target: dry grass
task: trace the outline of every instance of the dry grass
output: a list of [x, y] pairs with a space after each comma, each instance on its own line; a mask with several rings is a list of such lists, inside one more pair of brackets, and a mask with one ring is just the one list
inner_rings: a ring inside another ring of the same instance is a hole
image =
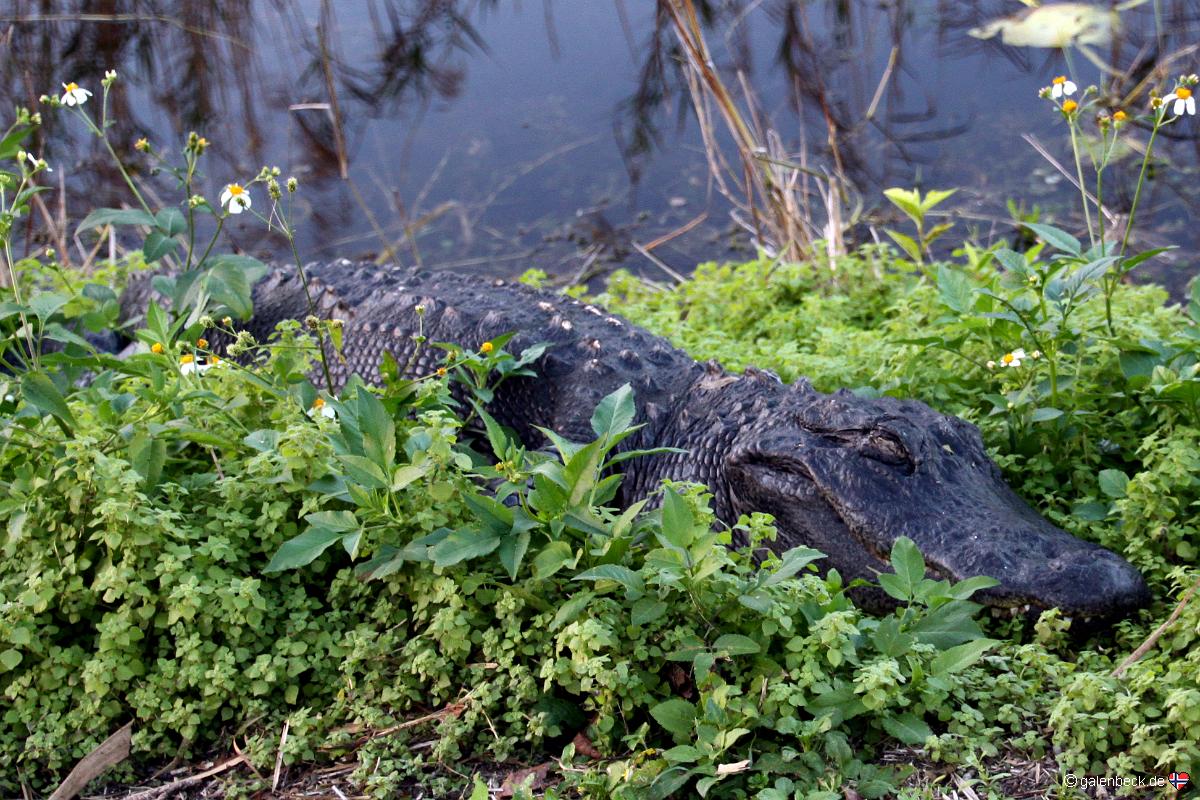
[[[738, 72], [740, 103], [719, 73], [705, 38], [692, 0], [669, 0], [667, 5], [674, 30], [685, 57], [684, 71], [706, 152], [710, 174], [719, 191], [734, 205], [733, 217], [769, 255], [787, 260], [813, 259], [822, 254], [830, 258], [846, 253], [844, 234], [854, 215], [848, 212], [849, 185], [840, 171], [811, 167], [803, 143], [797, 156], [788, 151], [782, 137], [764, 116], [743, 73]], [[719, 140], [718, 120], [723, 123], [737, 155], [728, 158]]]

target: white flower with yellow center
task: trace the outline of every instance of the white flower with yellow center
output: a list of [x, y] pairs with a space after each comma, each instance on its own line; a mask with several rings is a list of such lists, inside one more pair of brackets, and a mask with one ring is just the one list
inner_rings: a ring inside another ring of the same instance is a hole
[[326, 418], [336, 418], [337, 415], [335, 409], [328, 405], [324, 399], [318, 396], [314, 401], [307, 413], [310, 417], [315, 417], [319, 415]]
[[239, 184], [235, 183], [231, 183], [225, 187], [220, 197], [220, 203], [231, 214], [237, 214], [251, 207], [251, 199], [247, 190]]
[[216, 356], [210, 356], [205, 363], [197, 362], [194, 356], [190, 354], [184, 354], [180, 359], [180, 371], [181, 375], [189, 375], [193, 374], [200, 375], [212, 368], [218, 366], [221, 362], [220, 358]]
[[1179, 86], [1170, 94], [1163, 98], [1163, 104], [1173, 104], [1171, 109], [1174, 116], [1191, 115], [1196, 115], [1196, 101], [1191, 88], [1183, 86]]
[[89, 90], [82, 88], [73, 82], [62, 84], [64, 92], [61, 98], [61, 103], [66, 106], [71, 107], [84, 104], [92, 94]]
[[1052, 80], [1051, 95], [1053, 98], [1058, 99], [1074, 94], [1077, 90], [1077, 85], [1065, 76], [1057, 76]]
[[1002, 356], [999, 363], [1004, 367], [1020, 367], [1022, 362], [1026, 357], [1026, 353], [1023, 349], [1019, 348]]

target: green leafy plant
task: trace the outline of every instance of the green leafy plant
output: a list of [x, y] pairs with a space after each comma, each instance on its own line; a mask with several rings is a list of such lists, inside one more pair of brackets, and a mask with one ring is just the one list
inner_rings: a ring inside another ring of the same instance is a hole
[[926, 229], [927, 217], [931, 211], [955, 193], [956, 190], [929, 190], [923, 197], [918, 189], [907, 190], [900, 188], [890, 188], [884, 191], [884, 195], [912, 221], [916, 229], [916, 238], [888, 229], [884, 230], [918, 266], [924, 268], [925, 260], [931, 256], [930, 248], [933, 242], [953, 227], [952, 222], [941, 222]]

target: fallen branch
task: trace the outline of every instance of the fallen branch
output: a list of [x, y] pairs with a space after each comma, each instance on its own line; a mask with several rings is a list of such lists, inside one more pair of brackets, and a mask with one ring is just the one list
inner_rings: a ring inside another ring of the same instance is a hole
[[49, 800], [68, 800], [75, 797], [94, 779], [111, 767], [127, 759], [130, 753], [132, 721], [111, 735], [76, 764], [66, 778], [51, 796]]

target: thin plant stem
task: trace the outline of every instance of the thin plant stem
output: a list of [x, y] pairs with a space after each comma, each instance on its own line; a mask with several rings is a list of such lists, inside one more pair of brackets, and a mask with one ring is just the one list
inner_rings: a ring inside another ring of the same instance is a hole
[[1119, 254], [1122, 258], [1126, 252], [1134, 221], [1139, 205], [1141, 195], [1158, 130], [1163, 124], [1163, 114], [1160, 114], [1152, 130], [1143, 159], [1129, 215], [1128, 216]]
[[1072, 148], [1077, 172], [1077, 177], [1090, 243], [1094, 247], [1096, 243], [1095, 236], [1090, 210], [1090, 205], [1087, 195], [1083, 175], [1082, 164], [1074, 116], [1070, 121], [1069, 127], [1070, 131]]

